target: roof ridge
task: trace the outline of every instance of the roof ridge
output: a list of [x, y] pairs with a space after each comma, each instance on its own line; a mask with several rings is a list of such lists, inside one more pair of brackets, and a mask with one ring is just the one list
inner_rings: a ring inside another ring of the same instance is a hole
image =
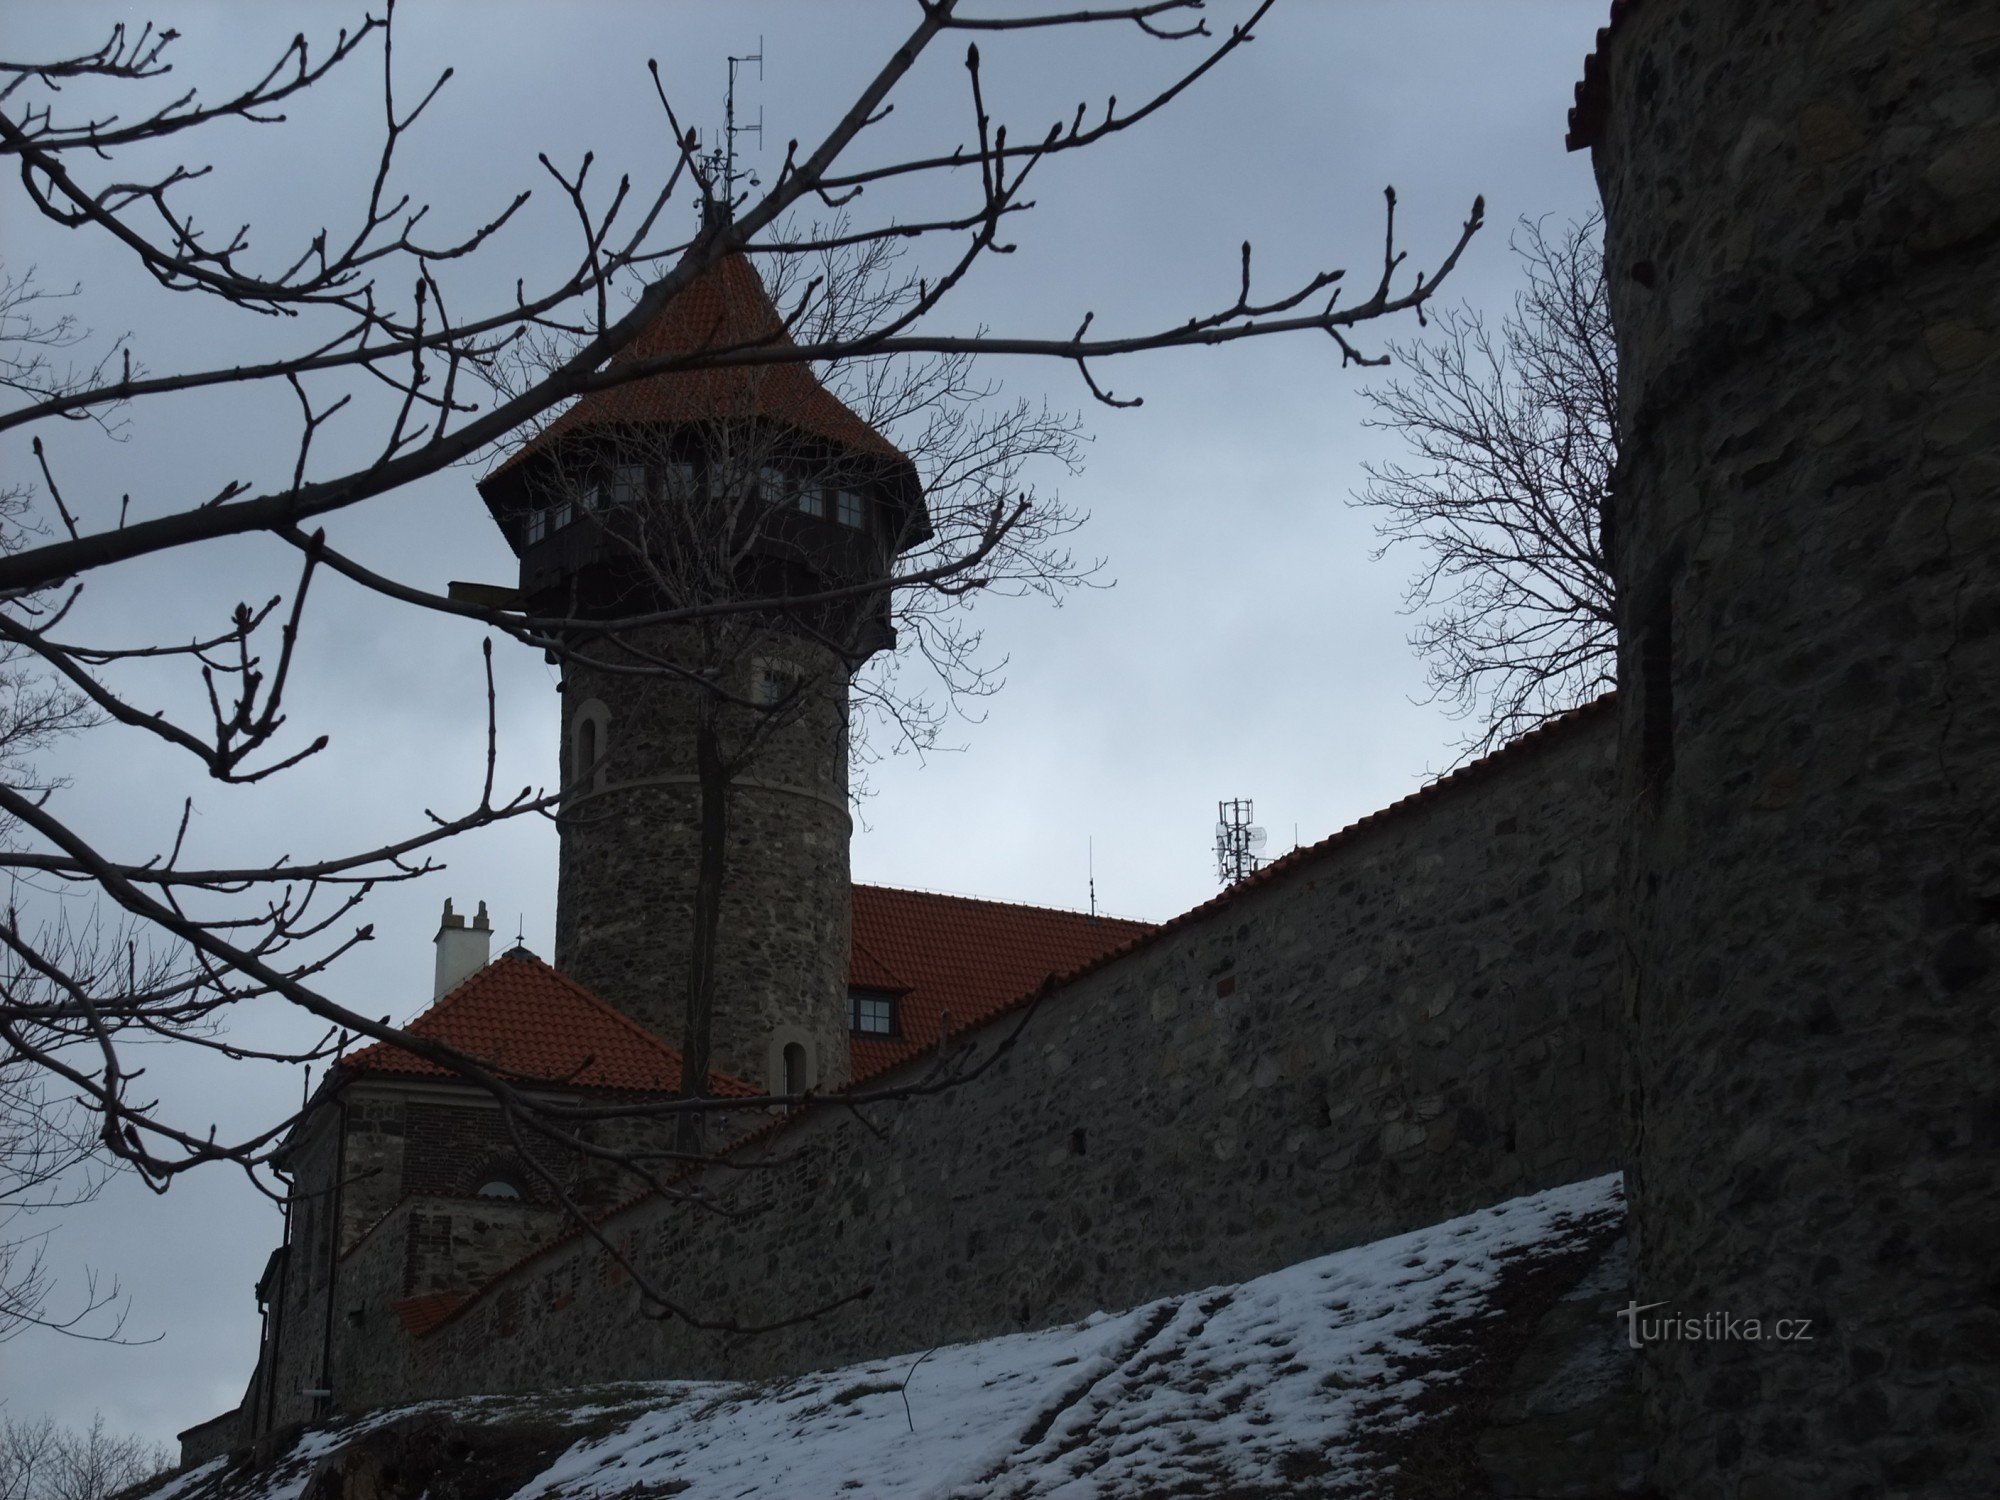
[[900, 886], [871, 882], [853, 882], [851, 891], [878, 891], [901, 895], [910, 895], [969, 904], [1039, 912], [1051, 915], [1070, 916], [1091, 920], [1147, 927], [1159, 926], [1157, 922], [1144, 918], [1119, 916], [1108, 913], [1022, 901], [1005, 900], [911, 886]]

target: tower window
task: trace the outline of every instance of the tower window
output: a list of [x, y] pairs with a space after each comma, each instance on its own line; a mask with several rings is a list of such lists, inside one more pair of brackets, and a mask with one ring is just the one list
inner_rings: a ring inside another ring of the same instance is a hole
[[544, 509], [534, 509], [527, 514], [525, 529], [525, 540], [527, 545], [533, 545], [540, 542], [548, 533], [549, 512]]
[[765, 658], [757, 658], [752, 661], [751, 684], [751, 700], [760, 707], [775, 707], [796, 690], [798, 679], [797, 673], [781, 662]]
[[867, 530], [867, 511], [863, 496], [856, 490], [843, 488], [832, 491], [835, 515], [840, 524], [858, 530]]
[[804, 1093], [808, 1086], [805, 1048], [798, 1042], [786, 1044], [782, 1053], [784, 1080], [784, 1092], [788, 1095], [799, 1095]]
[[797, 508], [805, 513], [822, 518], [827, 514], [828, 493], [816, 487], [807, 484], [798, 490], [796, 501]]
[[794, 487], [783, 469], [775, 465], [767, 464], [759, 468], [759, 491], [764, 502], [772, 504], [780, 504], [790, 497]]
[[588, 779], [584, 786], [591, 791], [602, 791], [606, 785], [606, 768], [603, 760], [609, 741], [610, 714], [601, 700], [593, 698], [578, 706], [571, 719], [571, 760], [566, 771], [567, 779], [573, 783]]
[[854, 991], [850, 995], [850, 1011], [851, 1031], [857, 1036], [892, 1037], [898, 1034], [895, 996], [877, 992]]
[[690, 499], [697, 493], [697, 475], [696, 466], [692, 461], [676, 460], [664, 465], [662, 476], [666, 493], [669, 498], [684, 500]]
[[623, 464], [613, 467], [610, 489], [610, 497], [613, 504], [624, 506], [636, 505], [644, 498], [646, 491], [646, 470], [643, 464]]

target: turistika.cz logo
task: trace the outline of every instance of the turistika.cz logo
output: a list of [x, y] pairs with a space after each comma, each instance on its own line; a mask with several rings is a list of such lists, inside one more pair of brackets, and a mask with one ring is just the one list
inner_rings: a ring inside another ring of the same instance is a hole
[[1794, 1317], [1771, 1319], [1713, 1311], [1697, 1315], [1677, 1312], [1654, 1313], [1655, 1309], [1668, 1307], [1666, 1302], [1639, 1304], [1632, 1302], [1616, 1314], [1625, 1321], [1628, 1345], [1635, 1350], [1647, 1343], [1672, 1341], [1693, 1342], [1802, 1342], [1814, 1339], [1814, 1319]]

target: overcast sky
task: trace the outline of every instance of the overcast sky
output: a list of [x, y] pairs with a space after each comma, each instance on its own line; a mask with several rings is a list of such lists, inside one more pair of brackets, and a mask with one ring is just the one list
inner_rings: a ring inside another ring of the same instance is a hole
[[[1367, 461], [1398, 456], [1394, 438], [1365, 428], [1364, 379], [1325, 338], [1297, 336], [1136, 359], [1099, 372], [1136, 410], [1094, 406], [1073, 370], [1016, 359], [991, 366], [1008, 391], [1082, 410], [1093, 441], [1062, 497], [1092, 514], [1077, 550], [1104, 559], [1112, 587], [1045, 602], [983, 601], [979, 617], [1008, 682], [943, 753], [877, 765], [852, 845], [856, 880], [1081, 908], [1093, 853], [1101, 909], [1162, 920], [1212, 895], [1216, 801], [1249, 796], [1277, 851], [1320, 838], [1410, 791], [1451, 762], [1465, 727], [1427, 705], [1400, 602], [1415, 556], [1374, 560], [1370, 517], [1347, 504]], [[988, 262], [935, 321], [937, 329], [1064, 336], [1091, 310], [1101, 333], [1162, 327], [1234, 299], [1240, 241], [1253, 240], [1261, 291], [1340, 265], [1370, 285], [1381, 257], [1383, 186], [1395, 185], [1411, 268], [1435, 266], [1479, 192], [1490, 219], [1444, 294], [1499, 315], [1520, 285], [1507, 234], [1519, 216], [1583, 217], [1595, 201], [1586, 157], [1563, 151], [1564, 116], [1604, 0], [1294, 0], [1265, 23], [1255, 44], [1144, 129], [1046, 167], [1011, 257]], [[908, 4], [412, 4], [399, 11], [397, 65], [406, 100], [448, 62], [457, 73], [406, 147], [402, 187], [460, 231], [532, 185], [531, 208], [461, 280], [461, 310], [571, 256], [575, 234], [535, 157], [654, 181], [667, 138], [644, 66], [650, 56], [696, 124], [719, 125], [725, 55], [765, 50], [740, 87], [740, 107], [765, 122], [768, 170], [790, 136], [813, 142], [912, 24]], [[168, 842], [184, 791], [196, 797], [189, 858], [316, 857], [386, 835], [475, 796], [484, 739], [479, 630], [392, 608], [323, 578], [291, 703], [296, 743], [330, 732], [329, 754], [256, 790], [225, 791], [199, 781], [141, 736], [101, 729], [60, 748], [66, 812], [119, 856], [143, 857]], [[234, 1405], [251, 1368], [257, 1329], [252, 1284], [279, 1231], [277, 1211], [220, 1171], [155, 1198], [126, 1181], [63, 1221], [52, 1249], [73, 1295], [87, 1265], [123, 1281], [141, 1348], [104, 1347], [30, 1333], [0, 1347], [0, 1393], [11, 1416], [54, 1415], [162, 1437]], [[173, 398], [135, 411], [122, 444], [70, 425], [45, 434], [74, 506], [103, 519], [129, 491], [134, 516], [190, 504], [234, 478], [268, 486], [290, 471], [296, 408], [284, 391]], [[253, 222], [272, 254], [321, 223], [344, 223], [373, 163], [380, 108], [373, 60], [272, 128], [229, 127], [183, 149], [217, 171], [199, 186], [208, 222]], [[445, 872], [373, 899], [374, 938], [329, 979], [336, 998], [406, 1020], [427, 1002], [440, 903], [487, 901], [506, 934], [552, 952], [554, 834], [523, 824], [468, 841]], [[129, 331], [153, 371], [247, 359], [294, 331], [161, 292], [100, 240], [36, 220], [13, 181], [0, 208], [0, 253], [8, 270], [84, 287], [77, 311], [102, 337]], [[300, 26], [323, 39], [341, 23], [340, 7], [227, 4], [136, 7], [75, 3], [0, 10], [7, 56], [44, 58], [93, 46], [113, 21], [160, 17], [182, 31], [173, 83], [221, 94], [260, 71]], [[212, 628], [231, 603], [290, 589], [286, 549], [241, 541], [94, 576], [75, 633], [119, 642]], [[1125, 29], [986, 40], [988, 108], [1028, 135], [1113, 92], [1129, 103], [1187, 55]], [[513, 560], [460, 468], [336, 518], [333, 538], [413, 583], [513, 579]], [[537, 653], [499, 642], [503, 786], [551, 781], [557, 740], [553, 674]], [[162, 1091], [230, 1127], [277, 1117], [301, 1088], [296, 1070], [223, 1069], [162, 1055], [152, 1063]], [[880, 151], [967, 139], [961, 51], [908, 79]], [[327, 473], [376, 431], [359, 419], [324, 445]], [[1368, 348], [1420, 333], [1408, 322], [1362, 329]], [[7, 478], [31, 477], [22, 444], [0, 445]], [[281, 1018], [256, 1017], [257, 1035], [291, 1035]]]

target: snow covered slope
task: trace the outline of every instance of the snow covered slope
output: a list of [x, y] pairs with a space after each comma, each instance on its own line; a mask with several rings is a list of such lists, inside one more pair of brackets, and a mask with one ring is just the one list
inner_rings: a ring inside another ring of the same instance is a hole
[[379, 1413], [343, 1428], [312, 1432], [261, 1473], [217, 1461], [172, 1481], [151, 1500], [331, 1500], [407, 1492], [474, 1500], [709, 1500], [787, 1497], [1034, 1497], [1427, 1493], [1426, 1472], [1445, 1482], [1539, 1314], [1615, 1236], [1624, 1211], [1618, 1178], [1607, 1177], [1550, 1191], [1260, 1277], [1054, 1328], [764, 1383], [666, 1382], [536, 1397], [487, 1397]]

